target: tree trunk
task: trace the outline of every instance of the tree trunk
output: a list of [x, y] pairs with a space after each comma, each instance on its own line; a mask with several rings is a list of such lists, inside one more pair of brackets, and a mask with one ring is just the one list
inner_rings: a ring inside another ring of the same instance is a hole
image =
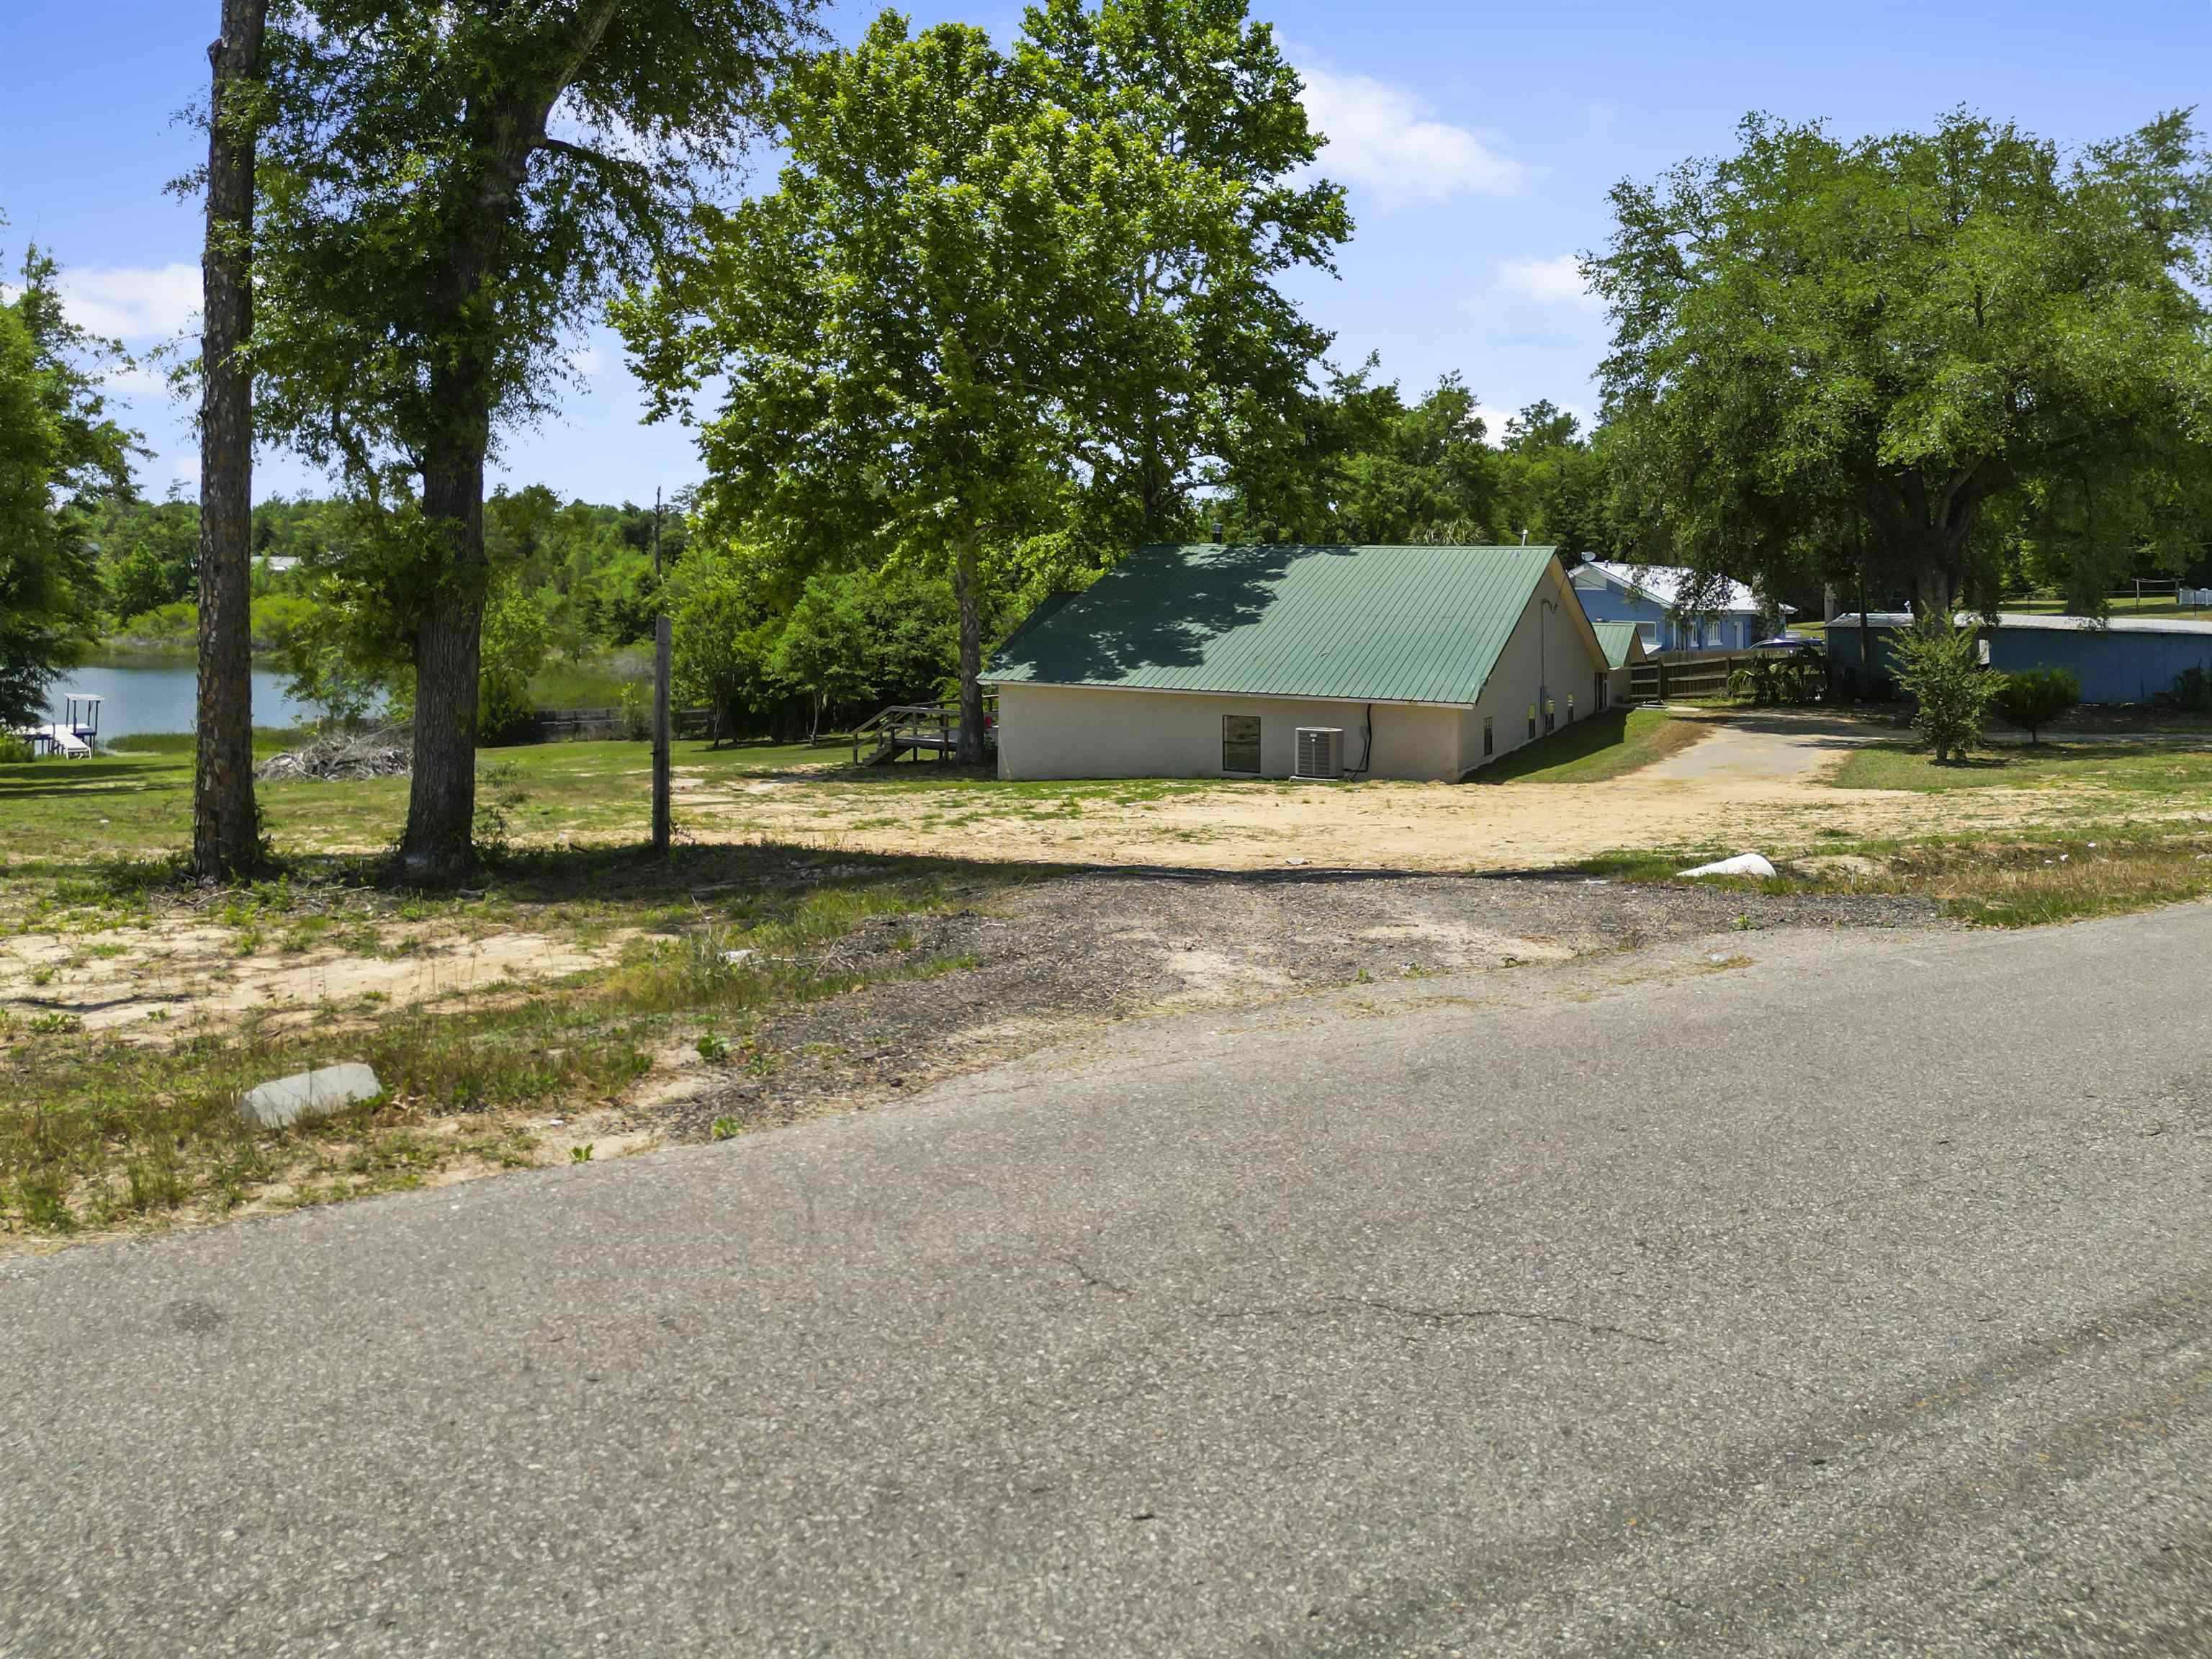
[[416, 684], [410, 810], [399, 855], [400, 873], [409, 881], [443, 884], [466, 874], [474, 866], [473, 826], [482, 625], [486, 575], [483, 507], [484, 445], [443, 444], [424, 468], [423, 511], [428, 521], [446, 534], [447, 568], [418, 626], [416, 654]]
[[1927, 553], [1915, 562], [1915, 617], [1938, 617], [1948, 622], [1953, 615], [1956, 592], [1952, 571], [1942, 550], [1939, 548]]
[[983, 698], [980, 678], [981, 666], [981, 623], [977, 587], [977, 538], [970, 533], [958, 543], [954, 566], [954, 588], [959, 612], [959, 681], [960, 725], [957, 757], [963, 765], [980, 765], [983, 760]]
[[255, 134], [237, 118], [232, 89], [258, 76], [267, 0], [222, 0], [221, 37], [208, 48], [212, 69], [204, 254], [197, 714], [192, 873], [202, 881], [222, 881], [252, 872], [262, 856], [252, 773], [250, 581], [253, 420], [251, 372], [238, 356], [251, 334], [252, 299], [250, 244], [255, 209]]

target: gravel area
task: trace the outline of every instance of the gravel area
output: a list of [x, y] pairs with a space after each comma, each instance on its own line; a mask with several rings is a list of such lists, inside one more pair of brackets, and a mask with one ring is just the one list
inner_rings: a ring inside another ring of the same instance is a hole
[[[1318, 872], [1252, 875], [1092, 872], [977, 896], [974, 908], [878, 918], [821, 957], [865, 988], [769, 1016], [748, 1034], [740, 1060], [704, 1089], [653, 1110], [654, 1122], [678, 1133], [704, 1134], [718, 1119], [759, 1127], [887, 1101], [943, 1077], [1067, 1038], [1086, 1026], [1164, 1011], [1248, 1003], [1354, 983], [1519, 967], [1740, 930], [1944, 926], [1935, 906], [1918, 898], [1872, 895], [1769, 896], [1707, 886], [1628, 884], [1573, 876], [1468, 877]], [[939, 963], [943, 970], [912, 977], [915, 963]]]

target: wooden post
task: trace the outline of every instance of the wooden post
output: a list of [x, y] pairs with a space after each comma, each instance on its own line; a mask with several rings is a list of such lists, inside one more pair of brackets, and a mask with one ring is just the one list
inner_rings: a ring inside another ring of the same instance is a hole
[[653, 845], [656, 854], [665, 855], [670, 849], [672, 836], [671, 790], [671, 683], [672, 625], [670, 618], [664, 614], [657, 619], [653, 744]]

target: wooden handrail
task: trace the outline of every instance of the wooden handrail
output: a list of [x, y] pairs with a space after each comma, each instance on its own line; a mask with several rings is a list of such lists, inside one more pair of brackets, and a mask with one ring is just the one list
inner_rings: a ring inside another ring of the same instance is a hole
[[[933, 732], [941, 752], [949, 752], [953, 738], [962, 727], [957, 702], [940, 702], [933, 703], [890, 706], [854, 727], [851, 735], [854, 764], [859, 765], [864, 740], [872, 734], [879, 745], [896, 745], [909, 729], [917, 737], [927, 728]], [[988, 696], [983, 700], [987, 720], [999, 699]]]

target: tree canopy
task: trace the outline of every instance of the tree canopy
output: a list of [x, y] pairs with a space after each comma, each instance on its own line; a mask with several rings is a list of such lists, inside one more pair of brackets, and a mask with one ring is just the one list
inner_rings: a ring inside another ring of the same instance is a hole
[[702, 432], [708, 524], [725, 539], [768, 538], [807, 550], [815, 562], [908, 562], [949, 575], [960, 606], [963, 742], [978, 743], [988, 552], [1060, 527], [1089, 500], [1126, 525], [1166, 525], [1182, 514], [1203, 446], [1223, 432], [1231, 404], [1304, 396], [1303, 370], [1318, 341], [1271, 283], [1289, 264], [1318, 262], [1345, 226], [1334, 187], [1282, 181], [1314, 151], [1292, 76], [1238, 0], [1108, 0], [1095, 14], [1066, 3], [1031, 11], [1016, 49], [1002, 52], [981, 29], [946, 23], [919, 33], [886, 13], [853, 50], [823, 52], [788, 77], [775, 98], [790, 156], [774, 192], [726, 212], [702, 210], [699, 251], [667, 261], [654, 294], [617, 313], [663, 413], [684, 408], [712, 377], [727, 375], [730, 391]]
[[1508, 419], [1501, 445], [1495, 445], [1474, 393], [1458, 374], [1447, 374], [1418, 402], [1408, 403], [1397, 383], [1378, 380], [1372, 360], [1358, 370], [1333, 374], [1322, 392], [1267, 438], [1243, 447], [1218, 471], [1220, 517], [1231, 538], [1316, 543], [1510, 544], [1522, 538], [1557, 545], [1570, 557], [1599, 556], [1610, 550], [1601, 464], [1575, 418], [1546, 399]]
[[1907, 588], [1930, 611], [1988, 586], [2002, 532], [2025, 538], [2080, 602], [2100, 601], [2112, 573], [2148, 551], [2178, 566], [2204, 525], [2208, 321], [2202, 295], [2212, 234], [2212, 179], [2190, 120], [2178, 114], [2071, 156], [2011, 125], [1954, 112], [1931, 131], [1844, 142], [1821, 125], [1748, 118], [1734, 155], [1679, 166], [1654, 184], [1624, 181], [1611, 196], [1618, 225], [1607, 250], [1585, 261], [1585, 276], [1611, 307], [1614, 341], [1602, 371], [1618, 517], [1641, 555], [1756, 581], [1770, 591], [1851, 567], [1863, 550], [1878, 586]]
[[63, 313], [53, 262], [33, 248], [26, 258], [21, 287], [12, 299], [0, 295], [0, 726], [43, 721], [53, 678], [75, 661], [94, 631], [101, 592], [88, 530], [101, 501], [131, 493], [129, 460], [137, 440], [108, 415], [100, 386], [100, 374], [120, 352], [72, 325]]
[[757, 129], [768, 83], [808, 34], [817, 0], [554, 0], [528, 6], [455, 7], [445, 0], [283, 0], [270, 14], [260, 172], [263, 208], [253, 261], [258, 308], [252, 350], [268, 424], [369, 496], [405, 498], [386, 520], [362, 583], [378, 591], [412, 658], [417, 695], [410, 803], [400, 864], [410, 875], [443, 879], [470, 863], [482, 623], [493, 577], [483, 539], [483, 467], [499, 431], [543, 411], [568, 372], [562, 349], [572, 330], [645, 270], [705, 180], [729, 166]]

